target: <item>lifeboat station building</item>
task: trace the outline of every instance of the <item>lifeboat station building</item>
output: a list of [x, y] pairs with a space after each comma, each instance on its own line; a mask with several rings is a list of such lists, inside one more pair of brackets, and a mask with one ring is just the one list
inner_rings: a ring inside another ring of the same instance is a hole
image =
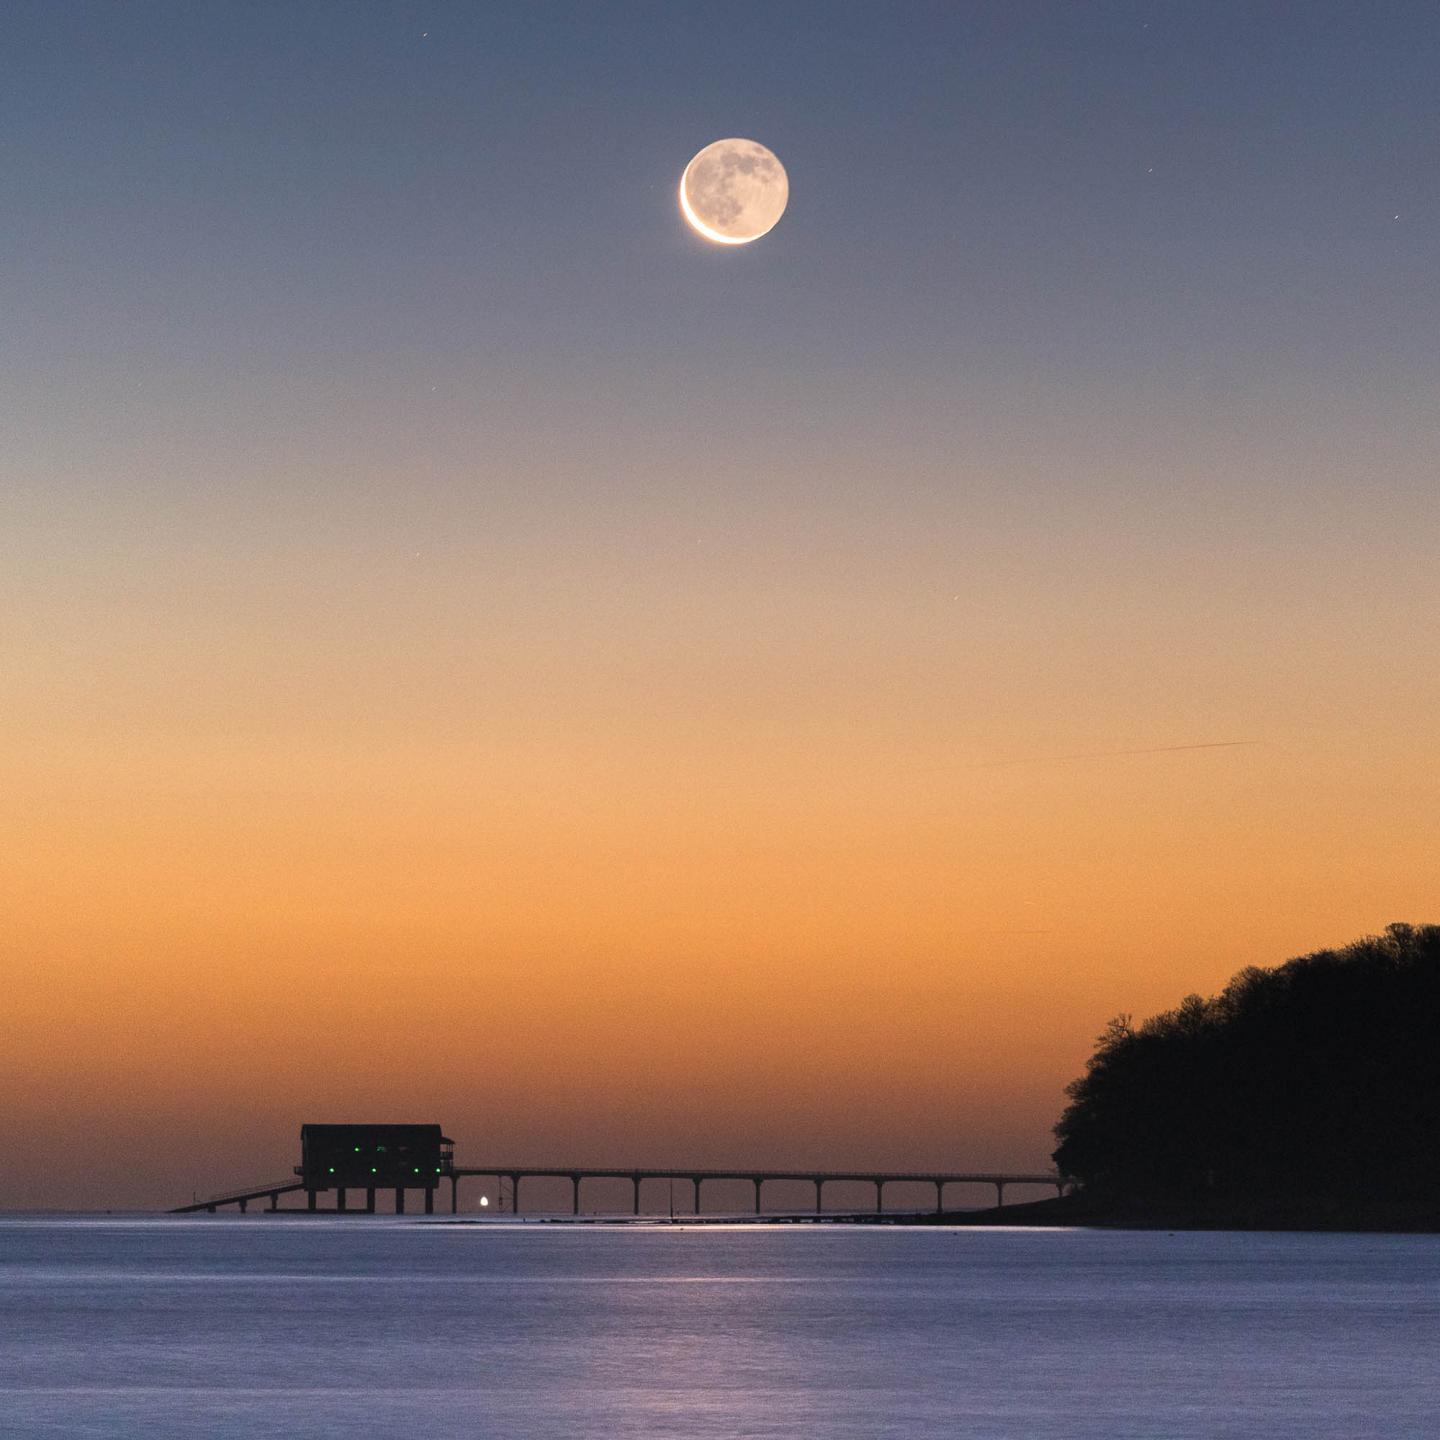
[[320, 1192], [336, 1191], [336, 1210], [346, 1211], [349, 1190], [364, 1191], [366, 1211], [374, 1213], [377, 1189], [393, 1190], [395, 1213], [405, 1213], [407, 1190], [422, 1190], [424, 1213], [434, 1213], [434, 1190], [453, 1170], [453, 1141], [444, 1135], [439, 1124], [303, 1124], [301, 1131], [301, 1164], [295, 1169], [307, 1194], [309, 1209], [315, 1210]]

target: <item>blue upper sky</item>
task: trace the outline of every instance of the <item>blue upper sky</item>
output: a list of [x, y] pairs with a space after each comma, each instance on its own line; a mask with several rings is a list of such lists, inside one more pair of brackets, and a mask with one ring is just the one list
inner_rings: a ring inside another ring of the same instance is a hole
[[[605, 345], [620, 363], [674, 363], [677, 354], [907, 372], [941, 361], [991, 370], [1072, 365], [1150, 376], [1157, 367], [1208, 366], [1222, 384], [1257, 367], [1330, 371], [1427, 362], [1439, 319], [1435, 272], [1440, 205], [1440, 12], [1433, 4], [757, 4], [109, 3], [11, 2], [0, 21], [0, 117], [8, 369], [22, 341], [72, 361], [77, 308], [132, 356], [208, 367], [245, 352], [332, 359], [342, 352], [472, 354], [478, 343], [555, 363]], [[674, 212], [675, 180], [691, 152], [726, 134], [753, 135], [780, 153], [792, 177], [792, 209], [767, 244], [699, 268]]]

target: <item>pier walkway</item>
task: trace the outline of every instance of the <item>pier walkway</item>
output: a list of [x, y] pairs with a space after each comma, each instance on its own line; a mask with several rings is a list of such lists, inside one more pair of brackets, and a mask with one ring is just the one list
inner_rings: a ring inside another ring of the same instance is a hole
[[450, 1170], [452, 1213], [458, 1213], [459, 1180], [468, 1176], [510, 1181], [513, 1207], [518, 1212], [521, 1181], [548, 1177], [570, 1180], [572, 1187], [572, 1214], [579, 1214], [582, 1181], [604, 1179], [632, 1182], [632, 1214], [641, 1215], [641, 1183], [646, 1180], [683, 1181], [692, 1185], [694, 1214], [702, 1213], [701, 1196], [704, 1181], [748, 1181], [754, 1186], [754, 1213], [761, 1214], [763, 1184], [773, 1181], [805, 1182], [814, 1185], [814, 1212], [823, 1213], [823, 1187], [830, 1182], [864, 1183], [875, 1187], [875, 1212], [883, 1212], [885, 1186], [897, 1183], [919, 1183], [935, 1187], [935, 1211], [943, 1213], [945, 1186], [960, 1183], [994, 1185], [997, 1206], [1004, 1206], [1007, 1185], [1053, 1186], [1061, 1196], [1073, 1182], [1055, 1172], [1007, 1172], [975, 1171], [955, 1172], [779, 1169], [723, 1168], [600, 1168], [565, 1166], [454, 1166]]

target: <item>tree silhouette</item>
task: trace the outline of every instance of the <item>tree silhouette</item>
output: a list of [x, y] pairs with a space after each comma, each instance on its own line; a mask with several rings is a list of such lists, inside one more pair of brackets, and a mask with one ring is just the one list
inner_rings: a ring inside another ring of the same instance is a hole
[[1394, 1199], [1433, 1195], [1440, 1182], [1440, 927], [1393, 924], [1379, 936], [1292, 960], [1275, 969], [1246, 968], [1211, 1000], [1194, 995], [1137, 1027], [1123, 1014], [1106, 1026], [1056, 1128], [1055, 1163], [1096, 1195], [1145, 1198], [1187, 1196]]

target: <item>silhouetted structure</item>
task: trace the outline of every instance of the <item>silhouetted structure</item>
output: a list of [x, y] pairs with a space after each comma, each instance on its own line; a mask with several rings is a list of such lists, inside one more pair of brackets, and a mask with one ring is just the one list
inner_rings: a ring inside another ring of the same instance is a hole
[[376, 1189], [394, 1189], [396, 1213], [404, 1213], [406, 1189], [423, 1189], [426, 1213], [433, 1213], [433, 1192], [453, 1164], [453, 1142], [444, 1136], [438, 1124], [359, 1125], [351, 1124], [304, 1124], [301, 1130], [302, 1164], [295, 1170], [302, 1178], [311, 1209], [317, 1208], [317, 1194], [332, 1189], [337, 1191], [337, 1209], [347, 1209], [347, 1189], [358, 1188], [366, 1192], [366, 1209], [374, 1211]]
[[1056, 1164], [1093, 1195], [1143, 1199], [1204, 1195], [1216, 1199], [1315, 1196], [1340, 1203], [1434, 1196], [1440, 1173], [1440, 926], [1391, 925], [1383, 936], [1299, 958], [1270, 971], [1252, 967], [1238, 973], [1218, 998], [1187, 997], [1178, 1008], [1133, 1026], [1126, 1015], [1110, 1022], [1083, 1077], [1068, 1087], [1071, 1101], [1057, 1126]]
[[874, 1187], [874, 1213], [883, 1213], [885, 1185], [903, 1183], [932, 1185], [935, 1190], [936, 1213], [943, 1213], [945, 1186], [958, 1183], [994, 1185], [997, 1209], [1004, 1206], [1007, 1185], [1054, 1187], [1061, 1196], [1072, 1183], [1069, 1177], [1058, 1174], [1023, 1172], [959, 1172], [831, 1170], [759, 1170], [746, 1167], [725, 1169], [698, 1169], [689, 1167], [621, 1168], [478, 1165], [452, 1169], [452, 1212], [458, 1212], [458, 1181], [463, 1177], [474, 1176], [510, 1181], [512, 1203], [518, 1210], [521, 1183], [524, 1179], [569, 1179], [572, 1189], [571, 1214], [580, 1215], [581, 1184], [585, 1180], [624, 1180], [632, 1185], [632, 1214], [641, 1215], [641, 1186], [645, 1180], [686, 1182], [693, 1187], [692, 1213], [702, 1214], [702, 1186], [705, 1181], [747, 1181], [753, 1186], [755, 1215], [762, 1214], [763, 1186], [769, 1181], [798, 1181], [814, 1185], [814, 1214], [824, 1214], [824, 1185], [833, 1182], [863, 1183]]
[[761, 1214], [763, 1186], [770, 1181], [804, 1181], [813, 1185], [815, 1214], [823, 1213], [824, 1185], [833, 1182], [861, 1182], [874, 1186], [874, 1212], [883, 1213], [886, 1185], [917, 1182], [934, 1186], [936, 1211], [943, 1212], [946, 1185], [962, 1183], [994, 1186], [997, 1206], [1004, 1206], [1006, 1186], [1052, 1186], [1062, 1196], [1071, 1183], [1067, 1176], [1051, 1173], [978, 1171], [974, 1172], [894, 1171], [669, 1167], [613, 1168], [564, 1165], [455, 1165], [451, 1142], [437, 1125], [360, 1126], [308, 1124], [302, 1127], [302, 1164], [293, 1171], [301, 1179], [261, 1183], [231, 1189], [175, 1208], [172, 1213], [215, 1212], [231, 1204], [244, 1212], [252, 1201], [268, 1199], [270, 1211], [279, 1211], [281, 1195], [305, 1190], [308, 1210], [317, 1211], [319, 1194], [335, 1190], [337, 1211], [347, 1211], [347, 1190], [364, 1189], [366, 1211], [374, 1213], [377, 1189], [394, 1188], [396, 1213], [404, 1213], [406, 1189], [423, 1188], [425, 1213], [434, 1213], [434, 1191], [443, 1179], [450, 1179], [450, 1211], [459, 1212], [459, 1181], [466, 1176], [509, 1181], [512, 1209], [518, 1210], [522, 1180], [559, 1177], [571, 1182], [571, 1213], [579, 1215], [583, 1180], [624, 1180], [632, 1184], [632, 1214], [640, 1215], [642, 1182], [683, 1180], [693, 1188], [693, 1212], [701, 1213], [702, 1184], [707, 1181], [746, 1180], [753, 1185], [754, 1213]]

